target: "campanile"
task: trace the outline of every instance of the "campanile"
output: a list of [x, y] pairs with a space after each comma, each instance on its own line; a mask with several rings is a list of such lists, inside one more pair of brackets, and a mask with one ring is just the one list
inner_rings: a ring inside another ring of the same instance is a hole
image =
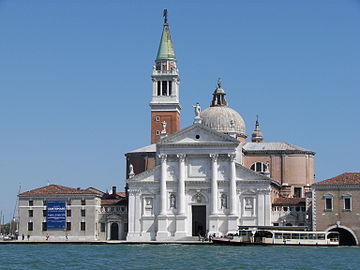
[[171, 134], [180, 130], [180, 113], [181, 107], [179, 101], [179, 82], [180, 84], [179, 72], [176, 66], [176, 59], [172, 43], [167, 16], [167, 11], [165, 8], [164, 13], [164, 21], [162, 34], [156, 59], [152, 74], [152, 98], [150, 103], [151, 111], [151, 144], [156, 143], [160, 138], [162, 127], [161, 122], [166, 121], [166, 130], [167, 134]]

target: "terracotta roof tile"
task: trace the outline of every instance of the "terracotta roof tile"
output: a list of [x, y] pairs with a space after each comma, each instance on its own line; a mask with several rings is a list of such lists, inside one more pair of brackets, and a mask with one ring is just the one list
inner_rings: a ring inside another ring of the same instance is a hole
[[275, 198], [273, 204], [274, 205], [298, 205], [304, 203], [305, 203], [305, 198]]
[[24, 192], [19, 195], [28, 195], [47, 194], [99, 194], [89, 189], [72, 188], [64, 186], [52, 184], [50, 185], [44, 186], [39, 188]]
[[344, 173], [335, 177], [312, 184], [315, 186], [328, 185], [360, 185], [360, 173], [351, 172], [353, 173], [347, 172], [349, 173]]
[[113, 205], [124, 204], [126, 199], [125, 198], [122, 198], [118, 199], [103, 199], [101, 200], [101, 204], [102, 206], [109, 205]]
[[126, 196], [125, 192], [119, 192], [115, 194], [119, 195], [118, 196], [122, 197], [126, 197]]

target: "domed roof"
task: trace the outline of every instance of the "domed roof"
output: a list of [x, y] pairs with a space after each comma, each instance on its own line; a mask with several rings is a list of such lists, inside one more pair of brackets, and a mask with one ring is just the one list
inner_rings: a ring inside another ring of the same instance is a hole
[[224, 133], [236, 132], [238, 136], [246, 137], [246, 126], [244, 121], [240, 114], [231, 108], [227, 106], [211, 106], [203, 111], [201, 114], [201, 123], [208, 127]]
[[244, 121], [240, 114], [228, 106], [225, 97], [226, 93], [221, 87], [221, 81], [219, 78], [218, 82], [218, 86], [215, 90], [213, 94], [213, 99], [210, 107], [204, 110], [200, 115], [202, 124], [208, 127], [224, 133], [235, 133], [239, 136], [245, 138], [247, 137], [246, 132], [246, 126]]

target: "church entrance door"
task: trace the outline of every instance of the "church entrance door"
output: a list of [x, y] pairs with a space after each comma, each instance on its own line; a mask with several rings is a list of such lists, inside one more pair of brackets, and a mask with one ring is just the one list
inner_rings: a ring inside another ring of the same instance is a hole
[[111, 235], [110, 239], [113, 240], [119, 240], [119, 227], [117, 223], [113, 223], [111, 224], [111, 228], [110, 232], [111, 230], [110, 237]]
[[206, 230], [206, 206], [202, 206], [194, 205], [192, 207], [192, 235], [195, 236], [202, 235], [200, 236], [205, 236]]

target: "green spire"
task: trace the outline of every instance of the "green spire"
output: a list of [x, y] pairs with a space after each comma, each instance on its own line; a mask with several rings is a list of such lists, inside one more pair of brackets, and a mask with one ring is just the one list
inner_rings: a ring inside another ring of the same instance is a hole
[[165, 8], [164, 13], [164, 21], [163, 30], [157, 55], [156, 60], [176, 60], [176, 59], [172, 43], [171, 38], [169, 27], [167, 20], [167, 11]]

